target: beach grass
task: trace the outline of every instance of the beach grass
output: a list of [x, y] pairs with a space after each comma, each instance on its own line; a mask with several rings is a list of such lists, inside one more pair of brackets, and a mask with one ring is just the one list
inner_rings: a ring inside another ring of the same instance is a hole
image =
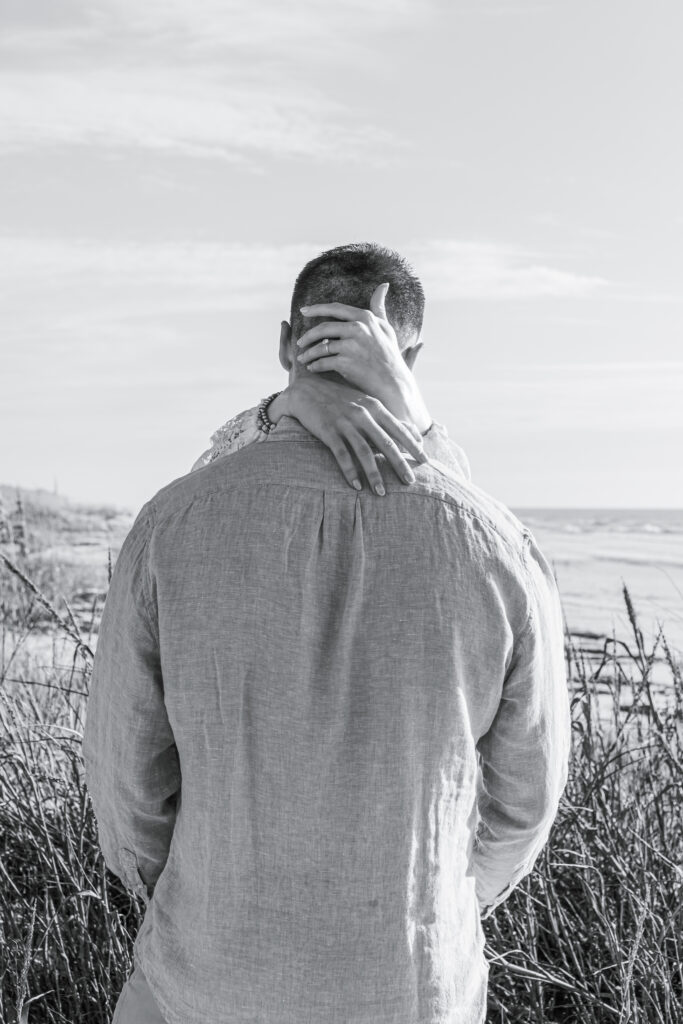
[[[531, 873], [483, 925], [489, 966], [489, 1024], [650, 1024], [683, 1022], [683, 751], [681, 747], [683, 711], [681, 668], [661, 631], [650, 647], [645, 643], [627, 587], [623, 588], [632, 634], [624, 638], [604, 637], [598, 657], [589, 656], [568, 632], [565, 651], [572, 690], [573, 748], [568, 784], [548, 842]], [[98, 845], [96, 825], [84, 782], [81, 741], [92, 659], [91, 641], [106, 593], [94, 594], [90, 621], [74, 614], [64, 588], [65, 578], [20, 550], [10, 558], [0, 550], [0, 620], [2, 631], [0, 667], [0, 1019], [7, 1024], [108, 1022], [131, 967], [132, 944], [144, 917], [145, 904], [105, 868]], [[31, 651], [31, 640], [47, 633], [69, 642], [48, 659]], [[657, 659], [669, 667], [670, 681], [664, 701], [652, 692], [652, 668]]]

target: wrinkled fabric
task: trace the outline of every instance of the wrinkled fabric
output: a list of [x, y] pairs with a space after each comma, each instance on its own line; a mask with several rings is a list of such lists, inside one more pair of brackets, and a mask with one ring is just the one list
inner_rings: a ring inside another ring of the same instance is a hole
[[[265, 441], [268, 435], [259, 426], [259, 406], [256, 405], [238, 413], [217, 429], [211, 436], [211, 446], [192, 464], [191, 471], [198, 469], [225, 455], [230, 454], [251, 443]], [[448, 464], [464, 475], [468, 480], [472, 477], [468, 459], [463, 449], [449, 438], [446, 428], [433, 420], [428, 429], [421, 433], [422, 438], [428, 437], [433, 449], [438, 442], [441, 451], [445, 451]], [[299, 424], [295, 417], [293, 422]]]
[[134, 963], [133, 969], [125, 983], [118, 998], [110, 1024], [165, 1024], [164, 1019], [152, 994], [143, 971], [139, 963]]
[[380, 453], [376, 457], [387, 495], [350, 489], [329, 449], [287, 415], [262, 443], [250, 444], [168, 484], [143, 506], [117, 557], [102, 618], [90, 688], [83, 745], [86, 775], [105, 862], [148, 906], [134, 948], [155, 1000], [168, 1024], [483, 1024], [489, 970], [481, 923], [531, 869], [549, 834], [569, 772], [570, 720], [560, 600], [551, 569], [529, 530], [507, 508], [474, 484], [444, 428], [436, 423], [423, 439], [431, 464], [411, 464], [417, 481], [403, 485]]

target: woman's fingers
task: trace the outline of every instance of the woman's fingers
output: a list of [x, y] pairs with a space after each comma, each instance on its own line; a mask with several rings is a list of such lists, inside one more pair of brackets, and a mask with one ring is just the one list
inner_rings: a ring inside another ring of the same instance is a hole
[[413, 435], [420, 446], [423, 444], [422, 436], [419, 430], [416, 425], [409, 421], [402, 420], [398, 422], [400, 422], [408, 429], [410, 430]]
[[[419, 462], [423, 463], [428, 461], [428, 457], [425, 453], [421, 436], [415, 427], [409, 428], [403, 421], [399, 420], [381, 403], [377, 402], [367, 410], [369, 417], [368, 426], [372, 433], [373, 443], [377, 443], [376, 438], [384, 442], [387, 436], [395, 440]], [[396, 461], [391, 459], [393, 465]], [[381, 452], [385, 450], [380, 447]], [[408, 464], [404, 461], [407, 468]]]
[[411, 484], [415, 479], [413, 471], [402, 453], [401, 448], [415, 452], [415, 458], [421, 462], [427, 460], [409, 431], [397, 420], [388, 414], [391, 418], [382, 425], [370, 416], [365, 427], [366, 436], [386, 458], [402, 482]]
[[335, 429], [320, 435], [320, 437], [330, 450], [337, 462], [347, 482], [358, 490], [362, 489], [362, 484], [359, 478], [359, 472], [352, 456], [347, 447], [343, 436]]
[[390, 283], [386, 282], [376, 288], [370, 300], [370, 309], [379, 319], [386, 320], [387, 316], [385, 304], [386, 298], [390, 287]]
[[[321, 438], [331, 451], [348, 483], [352, 486], [360, 485], [355, 489], [362, 489], [357, 467], [347, 445], [351, 448], [372, 490], [379, 494], [384, 494], [383, 478], [377, 466], [376, 455], [368, 442], [370, 440], [380, 452], [384, 454], [403, 483], [414, 483], [414, 474], [405, 458], [401, 453], [400, 446], [409, 451], [414, 449], [419, 462], [428, 461], [425, 455], [407, 427], [387, 412], [387, 426], [383, 429], [369, 414], [359, 430], [350, 421], [344, 425], [343, 434], [337, 427]], [[366, 440], [361, 430], [367, 434]]]
[[348, 339], [335, 339], [314, 344], [298, 354], [296, 358], [299, 364], [306, 365], [319, 358], [339, 355], [343, 353], [350, 353], [353, 342]]
[[409, 453], [420, 463], [428, 461], [419, 433], [414, 425], [399, 420], [378, 400], [366, 394], [362, 394], [347, 402], [337, 414], [330, 416], [331, 407], [323, 407], [313, 419], [304, 423], [329, 448], [348, 484], [362, 490], [361, 473], [375, 493], [384, 494], [383, 480], [377, 461], [377, 452], [383, 454], [401, 481], [411, 484], [415, 478], [405, 453]]
[[327, 338], [334, 338], [351, 337], [359, 334], [359, 325], [354, 322], [343, 321], [327, 321], [320, 323], [303, 333], [297, 341], [297, 347], [302, 348], [315, 342]]
[[[377, 466], [375, 455], [367, 442], [372, 443], [378, 451], [384, 454], [399, 478], [405, 483], [414, 483], [414, 474], [402, 452], [402, 448], [414, 455], [415, 459], [420, 462], [428, 461], [421, 444], [417, 442], [410, 430], [378, 401], [366, 398], [370, 405], [359, 405], [355, 421], [346, 432], [346, 439], [351, 443], [372, 488], [378, 493], [384, 493], [383, 490], [377, 491], [378, 486], [383, 487], [381, 475]], [[367, 455], [369, 449], [371, 458]]]
[[345, 439], [351, 446], [358, 460], [372, 490], [379, 494], [384, 494], [384, 486], [382, 477], [377, 466], [375, 454], [368, 443], [362, 435], [353, 425], [349, 424], [345, 431]]
[[323, 316], [328, 316], [343, 320], [354, 320], [367, 324], [371, 322], [374, 316], [370, 310], [351, 306], [346, 304], [335, 302], [300, 307], [301, 313], [307, 318], [315, 318]]
[[309, 363], [304, 364], [306, 370], [317, 372], [322, 371], [326, 372], [331, 371], [335, 371], [344, 376], [343, 363], [340, 363], [338, 355], [329, 355], [331, 356], [320, 357]]
[[[333, 350], [324, 355], [315, 353], [308, 358], [297, 357], [298, 362], [305, 370], [315, 372], [335, 372], [344, 378], [352, 382], [357, 379], [348, 356], [348, 350], [345, 343], [337, 341], [330, 344], [335, 344], [337, 351]], [[302, 356], [307, 357], [308, 353], [302, 353]], [[325, 352], [325, 347], [320, 351]]]

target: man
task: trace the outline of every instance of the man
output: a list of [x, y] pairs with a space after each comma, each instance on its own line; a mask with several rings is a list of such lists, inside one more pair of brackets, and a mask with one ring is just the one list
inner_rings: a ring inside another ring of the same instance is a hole
[[[426, 431], [425, 449], [437, 462], [414, 465], [415, 482], [401, 483], [377, 454], [386, 494], [350, 489], [329, 450], [294, 417], [284, 414], [262, 444], [251, 444], [165, 486], [143, 507], [120, 551], [102, 617], [83, 741], [88, 783], [107, 865], [148, 902], [135, 947], [136, 968], [117, 1006], [116, 1023], [165, 1021], [169, 1024], [480, 1024], [484, 1021], [488, 972], [481, 924], [533, 866], [548, 836], [567, 779], [570, 726], [561, 608], [554, 576], [531, 533], [507, 508], [472, 483], [437, 429]], [[296, 356], [301, 334], [336, 336], [395, 331], [402, 352], [415, 347], [423, 319], [422, 288], [400, 256], [373, 244], [332, 249], [302, 270], [280, 344], [292, 379], [307, 371]], [[366, 310], [380, 282], [389, 282], [385, 320]]]

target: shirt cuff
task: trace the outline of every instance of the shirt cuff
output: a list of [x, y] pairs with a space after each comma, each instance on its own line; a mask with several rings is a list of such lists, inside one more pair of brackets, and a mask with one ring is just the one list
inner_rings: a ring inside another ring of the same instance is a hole
[[505, 902], [518, 883], [516, 882], [510, 882], [494, 900], [483, 906], [480, 910], [480, 916], [481, 920], [485, 920], [491, 916], [498, 906]]
[[120, 853], [120, 859], [124, 875], [124, 880], [128, 888], [134, 891], [137, 895], [141, 897], [146, 904], [149, 904], [153, 891], [153, 887], [148, 887], [142, 878], [139, 869], [137, 858], [134, 852], [125, 848], [121, 848]]

